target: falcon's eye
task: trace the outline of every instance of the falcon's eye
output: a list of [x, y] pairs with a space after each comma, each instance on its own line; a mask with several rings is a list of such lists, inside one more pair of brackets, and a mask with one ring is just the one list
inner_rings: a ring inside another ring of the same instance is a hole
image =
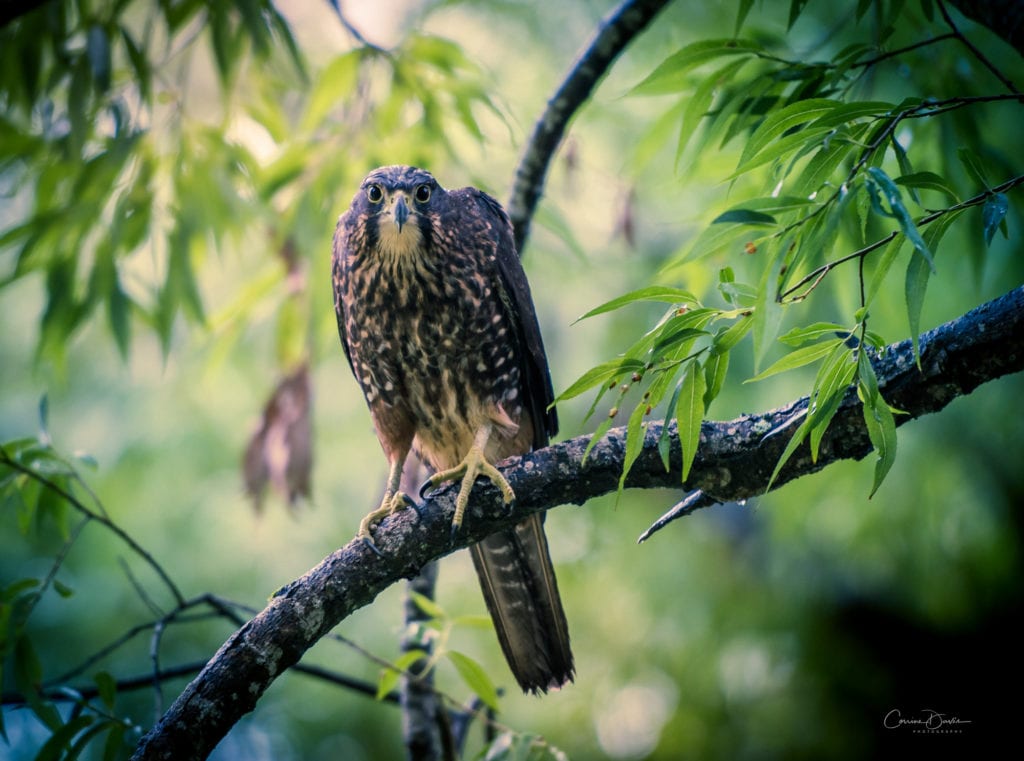
[[379, 204], [384, 199], [384, 193], [382, 187], [378, 184], [371, 184], [366, 191], [366, 195], [369, 201], [374, 204]]
[[427, 184], [419, 184], [415, 190], [415, 200], [420, 203], [425, 203], [430, 199], [431, 193], [431, 187]]

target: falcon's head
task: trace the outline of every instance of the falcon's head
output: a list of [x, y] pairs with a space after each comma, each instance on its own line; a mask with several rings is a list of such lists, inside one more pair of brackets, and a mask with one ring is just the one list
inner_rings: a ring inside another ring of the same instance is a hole
[[352, 202], [351, 212], [365, 221], [365, 232], [369, 249], [390, 256], [399, 257], [418, 252], [431, 235], [431, 216], [436, 219], [444, 202], [446, 193], [429, 172], [415, 167], [396, 165], [375, 169], [366, 176]]

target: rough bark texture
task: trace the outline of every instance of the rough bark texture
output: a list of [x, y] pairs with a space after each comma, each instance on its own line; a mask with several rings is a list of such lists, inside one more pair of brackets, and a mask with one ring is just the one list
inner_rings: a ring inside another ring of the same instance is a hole
[[[519, 497], [512, 511], [506, 511], [495, 488], [479, 482], [461, 534], [454, 544], [448, 539], [455, 498], [450, 488], [428, 502], [420, 520], [409, 510], [385, 520], [375, 536], [385, 557], [378, 557], [357, 540], [336, 551], [301, 578], [280, 590], [262, 612], [231, 636], [138, 746], [134, 759], [204, 759], [239, 718], [251, 710], [273, 680], [301, 658], [303, 653], [338, 623], [401, 578], [415, 576], [425, 564], [540, 510], [568, 503], [579, 503], [616, 489], [625, 449], [625, 431], [614, 429], [592, 449], [585, 467], [580, 463], [590, 437], [582, 436], [509, 461], [502, 470]], [[939, 409], [985, 382], [1024, 369], [1024, 286], [922, 336], [920, 368], [915, 364], [909, 340], [893, 346], [875, 364], [884, 398], [907, 413], [896, 418], [901, 424]], [[768, 479], [795, 426], [785, 424], [807, 407], [806, 398], [778, 409], [725, 422], [705, 422], [702, 428], [701, 443], [686, 488], [700, 488], [720, 500], [739, 500], [763, 493]], [[812, 464], [806, 446], [798, 450], [776, 480], [775, 487], [841, 459], [863, 457], [871, 448], [857, 396], [851, 389], [822, 442], [818, 461]], [[630, 488], [680, 487], [679, 443], [674, 424], [670, 429], [673, 467], [666, 473], [655, 445], [662, 426], [650, 424], [643, 449], [626, 483]]]
[[529, 233], [530, 222], [544, 186], [548, 167], [571, 118], [589, 97], [608, 69], [625, 48], [653, 19], [668, 4], [668, 0], [626, 0], [603, 21], [592, 41], [582, 53], [557, 91], [549, 100], [543, 113], [535, 126], [516, 171], [514, 183], [507, 209], [513, 225], [516, 250], [522, 253], [524, 244]]

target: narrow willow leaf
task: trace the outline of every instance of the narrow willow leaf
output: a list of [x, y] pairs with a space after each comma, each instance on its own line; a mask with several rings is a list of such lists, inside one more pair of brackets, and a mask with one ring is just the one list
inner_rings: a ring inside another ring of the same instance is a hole
[[351, 97], [357, 81], [360, 63], [363, 58], [363, 49], [357, 49], [337, 56], [322, 70], [312, 88], [306, 103], [306, 107], [299, 123], [301, 131], [310, 131], [319, 127], [330, 112], [344, 103]]
[[714, 219], [710, 224], [736, 223], [750, 225], [773, 225], [777, 224], [777, 220], [771, 215], [761, 212], [748, 209], [737, 208], [723, 213]]
[[817, 322], [808, 326], [795, 328], [780, 336], [778, 340], [783, 343], [793, 346], [799, 346], [810, 341], [816, 341], [829, 336], [833, 337], [837, 334], [846, 334], [850, 331], [845, 327], [836, 323], [824, 322]]
[[697, 304], [698, 300], [692, 293], [683, 289], [665, 286], [650, 286], [633, 291], [604, 303], [576, 319], [573, 324], [597, 315], [609, 312], [631, 303], [642, 301]]
[[1008, 211], [1008, 199], [1003, 193], [995, 193], [990, 195], [982, 209], [982, 214], [984, 229], [984, 237], [987, 245], [991, 245], [991, 243], [996, 231], [1003, 223]]
[[855, 147], [854, 143], [834, 137], [825, 142], [807, 164], [801, 173], [793, 183], [791, 189], [794, 194], [806, 197], [818, 191], [828, 180], [845, 158], [851, 154]]
[[[898, 187], [881, 168], [872, 167], [867, 170], [869, 177], [869, 190], [875, 188], [883, 194], [892, 212], [886, 215], [896, 218], [902, 232], [907, 239], [911, 242], [915, 249], [926, 261], [934, 273], [934, 264], [932, 255], [914, 221], [902, 201], [902, 195]], [[875, 205], [878, 206], [877, 196], [874, 196]]]
[[896, 235], [890, 242], [883, 247], [876, 266], [869, 286], [867, 290], [867, 304], [870, 305], [884, 282], [888, 273], [906, 241], [902, 235]]
[[706, 388], [704, 374], [699, 362], [693, 361], [688, 364], [683, 375], [677, 409], [678, 433], [682, 451], [682, 482], [686, 482], [700, 442], [701, 424], [705, 413], [704, 400]]
[[[739, 167], [745, 166], [775, 140], [795, 127], [806, 124], [834, 110], [841, 104], [837, 101], [828, 99], [810, 99], [791, 104], [771, 113], [754, 132], [749, 139], [739, 161]], [[829, 128], [821, 131], [827, 132]]]
[[686, 46], [670, 56], [657, 66], [654, 71], [631, 90], [630, 94], [639, 95], [654, 95], [685, 91], [690, 88], [686, 74], [697, 66], [723, 56], [750, 55], [760, 52], [763, 47], [751, 41], [732, 39], [715, 39], [696, 42]]
[[747, 383], [760, 381], [777, 374], [813, 363], [822, 359], [835, 350], [837, 346], [843, 343], [843, 339], [833, 339], [797, 349], [784, 356], [762, 372], [746, 381]]
[[777, 477], [784, 466], [792, 456], [800, 445], [806, 440], [809, 429], [808, 421], [805, 419], [793, 434], [775, 466], [765, 491], [770, 491]]
[[721, 391], [727, 374], [731, 356], [728, 350], [711, 352], [704, 364], [705, 388], [704, 399], [703, 399], [705, 410], [709, 408], [711, 404]]
[[[915, 361], [920, 365], [919, 343], [920, 319], [929, 278], [933, 270], [925, 265], [921, 257], [912, 256], [906, 271], [904, 289], [910, 331]], [[926, 243], [932, 251], [936, 251], [943, 236], [964, 209], [959, 209], [943, 216], [933, 222], [925, 232]]]
[[863, 404], [863, 413], [870, 440], [877, 454], [875, 465], [873, 485], [869, 496], [874, 496], [895, 461], [897, 441], [895, 421], [892, 412], [880, 394], [876, 375], [866, 352], [861, 352], [858, 362], [858, 385]]
[[443, 608], [435, 601], [424, 595], [409, 589], [410, 597], [422, 613], [431, 618], [435, 619], [442, 620], [447, 618], [447, 614]]
[[760, 367], [770, 347], [774, 342], [779, 330], [782, 318], [782, 308], [775, 296], [777, 292], [782, 264], [779, 252], [784, 248], [785, 244], [774, 248], [769, 253], [770, 259], [759, 282], [754, 309], [752, 330], [753, 334], [755, 372]]
[[555, 402], [561, 402], [575, 397], [584, 392], [617, 376], [643, 370], [646, 364], [638, 359], [623, 358], [609, 361], [601, 364], [587, 371], [556, 398]]
[[753, 5], [754, 0], [740, 0], [734, 30], [734, 36], [738, 36], [738, 35], [749, 12]]
[[743, 57], [733, 61], [702, 79], [687, 100], [680, 125], [676, 154], [676, 165], [679, 166], [686, 147], [697, 132], [698, 126], [710, 110], [715, 92], [719, 91], [731, 81], [739, 70], [748, 63], [749, 58]]
[[808, 415], [809, 441], [812, 460], [816, 461], [821, 441], [831, 421], [838, 409], [855, 375], [857, 367], [853, 359], [853, 350], [847, 347], [841, 341], [833, 355], [826, 359], [819, 371], [812, 397], [812, 406]]
[[717, 353], [726, 353], [736, 346], [739, 342], [753, 328], [753, 318], [751, 313], [741, 313], [727, 329], [718, 333], [715, 337], [713, 343], [713, 351]]
[[665, 412], [664, 423], [658, 441], [658, 450], [666, 471], [670, 471], [670, 442], [669, 435], [670, 425], [675, 413], [682, 386], [682, 378], [676, 385]]
[[453, 664], [461, 677], [467, 685], [487, 706], [495, 711], [499, 710], [497, 691], [491, 679], [481, 665], [476, 661], [457, 651], [449, 651], [445, 654]]
[[688, 352], [697, 338], [708, 335], [707, 331], [690, 328], [681, 328], [666, 333], [655, 345], [652, 349], [651, 361], [656, 363], [665, 358], [672, 358], [664, 356], [671, 349], [681, 350], [683, 354]]
[[[890, 139], [893, 150], [896, 156], [901, 175], [906, 176], [914, 173], [913, 167], [905, 150], [893, 133]], [[911, 196], [916, 203], [920, 204], [920, 199], [916, 191], [913, 186], [908, 186]]]
[[911, 188], [927, 189], [937, 191], [945, 195], [954, 202], [959, 202], [959, 198], [954, 190], [945, 179], [935, 173], [926, 171], [901, 175], [893, 181], [898, 185]]
[[[772, 228], [767, 228], [763, 225], [738, 224], [718, 224], [709, 226], [700, 234], [683, 257], [670, 263], [663, 272], [669, 271], [673, 265], [694, 261], [717, 253], [743, 239], [752, 243], [758, 242], [769, 235]], [[737, 252], [742, 248], [736, 245]]]
[[984, 165], [980, 156], [968, 147], [962, 147], [957, 150], [957, 156], [969, 175], [980, 189], [986, 189], [990, 187], [990, 183]]
[[623, 466], [618, 485], [618, 492], [620, 496], [629, 472], [642, 450], [646, 429], [642, 424], [646, 407], [646, 401], [635, 406], [627, 424], [626, 443]]

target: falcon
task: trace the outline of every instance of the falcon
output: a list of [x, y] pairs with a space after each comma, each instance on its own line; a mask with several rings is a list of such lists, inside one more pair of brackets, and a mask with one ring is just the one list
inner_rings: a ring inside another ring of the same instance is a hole
[[[359, 533], [374, 550], [372, 531], [385, 516], [415, 502], [399, 490], [403, 465], [411, 449], [435, 471], [420, 493], [450, 481], [461, 482], [451, 532], [459, 531], [475, 480], [482, 475], [498, 488], [506, 504], [514, 499], [513, 490], [493, 463], [547, 445], [558, 426], [548, 365], [526, 277], [515, 248], [510, 220], [498, 201], [474, 187], [445, 191], [428, 171], [408, 166], [387, 166], [370, 171], [337, 225], [333, 242], [332, 275], [338, 326], [343, 348], [368, 405], [377, 436], [390, 466], [381, 506], [363, 519]], [[486, 537], [469, 548], [485, 600], [510, 669], [524, 691], [536, 693], [563, 686], [575, 674], [567, 627], [540, 514], [535, 514], [513, 527]]]

